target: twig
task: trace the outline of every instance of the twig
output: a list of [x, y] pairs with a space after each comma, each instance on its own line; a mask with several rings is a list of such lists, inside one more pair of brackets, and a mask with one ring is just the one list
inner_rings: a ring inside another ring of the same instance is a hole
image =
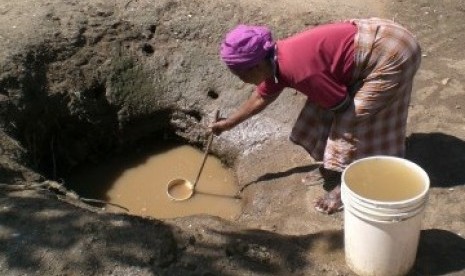
[[129, 6], [133, 1], [134, 0], [129, 0], [131, 1], [128, 1], [125, 5], [124, 9], [125, 9], [126, 11]]
[[83, 202], [88, 202], [104, 204], [114, 206], [122, 209], [129, 212], [129, 209], [125, 207], [118, 204], [112, 203], [106, 201], [86, 198], [82, 198], [73, 191], [68, 190], [61, 184], [57, 182], [53, 181], [45, 181], [41, 183], [27, 184], [8, 184], [0, 183], [0, 189], [11, 191], [32, 190], [42, 190], [57, 191], [65, 196], [65, 198], [69, 198]]
[[129, 209], [121, 205], [114, 203], [112, 203], [100, 200], [84, 198], [80, 198], [81, 201], [86, 202], [95, 203], [99, 203], [109, 205], [120, 208], [126, 211], [127, 212], [129, 212]]
[[45, 185], [41, 183], [42, 184], [27, 184], [29, 185], [21, 184], [6, 184], [0, 183], [0, 188], [5, 190], [12, 191], [22, 190], [37, 189], [43, 188]]

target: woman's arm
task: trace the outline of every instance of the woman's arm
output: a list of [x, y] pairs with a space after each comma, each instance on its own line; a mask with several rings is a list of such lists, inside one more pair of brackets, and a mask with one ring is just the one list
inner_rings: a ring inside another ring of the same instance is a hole
[[250, 97], [229, 117], [225, 119], [212, 124], [210, 127], [215, 134], [218, 135], [225, 131], [229, 130], [263, 110], [271, 103], [277, 98], [277, 96], [264, 98], [255, 90]]

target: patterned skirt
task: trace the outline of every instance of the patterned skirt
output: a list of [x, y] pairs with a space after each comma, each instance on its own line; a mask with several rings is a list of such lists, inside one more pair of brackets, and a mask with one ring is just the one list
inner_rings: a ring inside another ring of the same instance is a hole
[[420, 66], [421, 58], [421, 50], [419, 44], [411, 33], [401, 26], [391, 21], [377, 18], [350, 21], [359, 28], [355, 40], [355, 66], [353, 78], [354, 85], [350, 88], [351, 100], [348, 108], [341, 112], [335, 112], [321, 108], [308, 101], [302, 110], [294, 126], [289, 139], [299, 145], [303, 146], [316, 161], [323, 161], [324, 168], [342, 172], [352, 162], [361, 158], [374, 155], [390, 155], [403, 157], [405, 150], [406, 125], [411, 92], [414, 76]]

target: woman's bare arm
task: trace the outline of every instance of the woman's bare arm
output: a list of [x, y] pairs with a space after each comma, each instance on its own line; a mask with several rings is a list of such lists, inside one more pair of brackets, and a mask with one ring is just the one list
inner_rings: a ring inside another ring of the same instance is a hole
[[229, 130], [258, 113], [265, 109], [268, 105], [274, 101], [278, 97], [270, 97], [264, 98], [259, 94], [255, 90], [250, 97], [229, 117], [225, 119], [212, 124], [210, 127], [214, 133], [218, 135], [225, 131]]

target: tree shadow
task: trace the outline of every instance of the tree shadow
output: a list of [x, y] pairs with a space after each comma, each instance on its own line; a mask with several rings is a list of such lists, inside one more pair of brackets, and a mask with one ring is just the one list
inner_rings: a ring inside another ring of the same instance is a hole
[[[268, 231], [252, 229], [244, 229], [226, 224], [220, 219], [210, 218], [199, 221], [194, 218], [186, 222], [193, 227], [187, 232], [182, 223], [178, 226], [158, 220], [127, 215], [99, 214], [82, 209], [69, 204], [61, 203], [50, 197], [50, 192], [32, 193], [28, 196], [20, 196], [18, 192], [0, 196], [0, 219], [1, 223], [0, 240], [0, 271], [12, 274], [45, 274], [53, 271], [59, 274], [106, 275], [110, 274], [181, 275], [300, 275], [310, 271], [320, 271], [321, 267], [312, 256], [328, 255], [338, 265], [344, 264], [343, 230], [322, 231], [305, 235], [285, 235]], [[410, 275], [441, 275], [465, 271], [465, 239], [449, 231], [439, 229], [421, 230], [417, 259]]]
[[174, 260], [176, 255], [176, 244], [170, 227], [162, 223], [143, 223], [143, 219], [139, 217], [109, 214], [98, 214], [67, 204], [61, 203], [50, 197], [47, 193], [43, 196], [37, 193], [29, 196], [19, 196], [15, 194], [0, 197], [0, 218], [1, 224], [0, 247], [4, 249], [0, 254], [0, 258], [3, 268], [8, 270], [11, 274], [44, 274], [54, 271], [71, 272], [63, 274], [74, 274], [79, 271], [86, 275], [105, 274], [105, 265], [109, 262], [113, 262], [123, 267], [134, 266], [147, 267], [151, 270], [158, 271], [164, 265]]
[[412, 271], [411, 275], [443, 275], [460, 271], [465, 270], [465, 239], [454, 233], [445, 230], [437, 229], [421, 230], [419, 246], [415, 265]]
[[424, 169], [429, 175], [431, 182], [431, 186], [436, 187], [449, 187], [465, 184], [465, 172], [464, 168], [465, 160], [465, 141], [453, 136], [442, 133], [414, 133], [407, 138], [407, 143], [406, 158], [416, 163]]
[[342, 262], [343, 260], [343, 230], [334, 230], [324, 231], [306, 235], [283, 235], [262, 230], [253, 229], [237, 232], [211, 230], [209, 231], [226, 239], [226, 243], [224, 250], [230, 261], [236, 266], [246, 267], [249, 271], [260, 274], [266, 274], [270, 273], [280, 275], [303, 272], [303, 270], [307, 270], [314, 265], [309, 257], [312, 252], [318, 254], [331, 254], [338, 253]]
[[301, 236], [289, 236], [261, 230], [242, 230], [236, 226], [230, 227], [221, 220], [210, 217], [197, 223], [195, 219], [187, 222], [192, 224], [191, 230], [183, 230], [177, 226], [158, 220], [120, 214], [95, 213], [66, 203], [58, 202], [49, 191], [40, 192], [9, 192], [0, 196], [0, 249], [0, 271], [6, 271], [10, 274], [39, 274], [44, 275], [51, 272], [59, 274], [106, 275], [110, 274], [177, 275], [225, 275], [262, 274], [283, 275], [309, 269], [313, 265], [307, 254], [309, 250], [317, 249], [321, 250], [323, 242], [326, 252], [339, 252], [342, 257], [343, 242], [342, 231], [327, 231]]

